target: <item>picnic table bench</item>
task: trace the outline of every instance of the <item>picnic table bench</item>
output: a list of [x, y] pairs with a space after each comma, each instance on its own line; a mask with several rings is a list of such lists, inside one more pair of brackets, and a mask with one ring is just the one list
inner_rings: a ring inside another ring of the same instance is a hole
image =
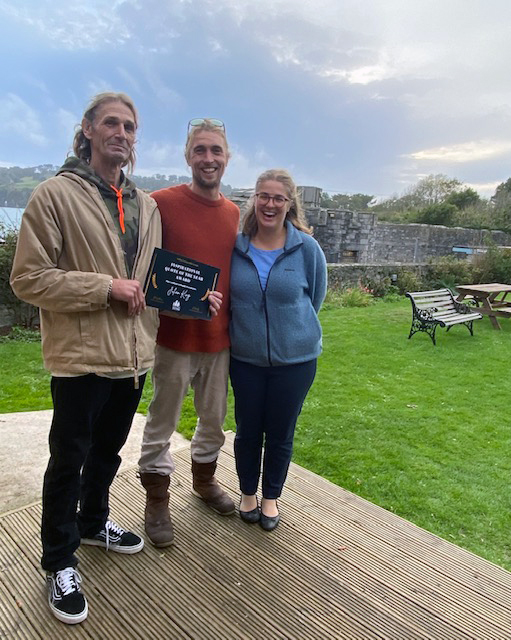
[[473, 336], [473, 321], [482, 318], [481, 314], [468, 305], [457, 302], [448, 288], [418, 292], [407, 292], [406, 295], [411, 301], [413, 314], [411, 327], [408, 339], [417, 332], [427, 332], [436, 346], [435, 334], [437, 326], [447, 327], [447, 331], [456, 324], [464, 324]]
[[457, 299], [459, 303], [469, 298], [473, 299], [477, 304], [481, 313], [488, 316], [494, 328], [500, 330], [501, 328], [497, 317], [511, 317], [511, 301], [506, 298], [511, 292], [511, 285], [499, 283], [488, 283], [486, 284], [478, 284], [458, 285], [456, 288], [460, 294]]

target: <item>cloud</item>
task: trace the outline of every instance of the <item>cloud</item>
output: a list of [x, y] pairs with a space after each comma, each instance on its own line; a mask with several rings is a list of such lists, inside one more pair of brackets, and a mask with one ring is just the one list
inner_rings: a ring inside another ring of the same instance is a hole
[[38, 115], [34, 109], [33, 109], [17, 95], [10, 93], [0, 99], [0, 133], [16, 134], [20, 138], [38, 146], [45, 146], [48, 142], [42, 131], [41, 123]]
[[91, 0], [86, 4], [76, 4], [63, 0], [41, 0], [41, 2], [17, 3], [5, 1], [0, 5], [0, 10], [20, 23], [32, 28], [39, 35], [53, 42], [56, 47], [73, 50], [82, 49], [95, 49], [103, 47], [107, 44], [122, 44], [128, 41], [130, 36], [130, 31], [126, 29], [122, 19], [112, 8], [112, 3], [101, 0]]
[[142, 142], [138, 145], [137, 152], [137, 166], [135, 172], [141, 175], [152, 175], [156, 174], [173, 175], [186, 175], [188, 170], [184, 157], [184, 146], [170, 143], [160, 143], [156, 142], [144, 144], [142, 135]]
[[511, 152], [511, 140], [480, 140], [447, 146], [443, 146], [422, 150], [408, 154], [407, 157], [420, 162], [437, 162], [457, 164], [472, 163], [505, 155]]
[[481, 1], [468, 6], [461, 0], [417, 2], [400, 0], [366, 3], [347, 0], [341, 4], [336, 0], [320, 0], [314, 3], [283, 0], [258, 0], [257, 9], [251, 1], [218, 0], [218, 5], [222, 5], [236, 16], [242, 28], [250, 27], [251, 36], [268, 50], [279, 65], [299, 67], [301, 71], [341, 85], [358, 85], [371, 87], [371, 93], [366, 95], [367, 100], [390, 99], [404, 103], [410, 110], [410, 117], [417, 118], [475, 117], [490, 114], [499, 109], [508, 112], [509, 98], [507, 61], [511, 52], [508, 31], [511, 9], [509, 3], [496, 0], [489, 12]]
[[117, 71], [120, 76], [132, 89], [138, 93], [141, 93], [141, 88], [140, 83], [135, 74], [128, 71], [125, 67], [117, 67]]
[[91, 75], [87, 85], [87, 93], [89, 96], [93, 96], [103, 92], [107, 92], [112, 90], [112, 82], [103, 78], [98, 78]]
[[239, 146], [231, 145], [230, 149], [231, 153], [231, 157], [223, 179], [224, 183], [233, 185], [240, 188], [253, 188], [257, 178], [262, 172], [274, 166], [275, 162], [269, 153], [261, 145], [256, 149], [254, 153], [246, 154]]
[[208, 38], [208, 43], [211, 50], [214, 54], [227, 55], [228, 51], [224, 46], [218, 39], [214, 38]]
[[[299, 183], [314, 184], [337, 191], [392, 192], [426, 174], [456, 170], [460, 179], [485, 184], [503, 175], [510, 152], [507, 133], [511, 119], [511, 81], [509, 75], [511, 2], [493, 0], [490, 7], [481, 0], [427, 0], [386, 0], [382, 2], [351, 0], [167, 0], [90, 0], [86, 3], [70, 3], [66, 0], [0, 0], [0, 17], [4, 57], [10, 62], [3, 74], [4, 93], [20, 98], [31, 114], [5, 96], [0, 103], [0, 112], [22, 121], [12, 138], [33, 137], [33, 145], [14, 145], [2, 155], [27, 164], [49, 161], [61, 155], [62, 141], [54, 129], [69, 131], [73, 115], [91, 95], [103, 90], [124, 89], [133, 97], [142, 115], [141, 144], [138, 165], [161, 173], [186, 171], [181, 148], [160, 143], [184, 139], [184, 125], [190, 117], [203, 114], [220, 115], [238, 144], [225, 176], [233, 186], [251, 186], [260, 171], [276, 164], [290, 168]], [[45, 141], [41, 121], [50, 142], [40, 153], [34, 145]], [[7, 140], [4, 124], [1, 138]]]
[[180, 94], [170, 86], [170, 83], [151, 65], [149, 64], [144, 67], [143, 76], [144, 80], [148, 85], [154, 95], [154, 99], [158, 101], [162, 109], [175, 111], [183, 105], [183, 100]]
[[472, 182], [467, 182], [465, 186], [472, 188], [480, 194], [481, 196], [489, 198], [495, 194], [496, 188], [502, 183], [499, 181], [493, 181], [491, 182], [482, 183]]
[[80, 122], [81, 118], [75, 114], [67, 110], [62, 108], [57, 108], [57, 122], [62, 133], [61, 136], [64, 139], [68, 141], [72, 140], [74, 136], [75, 128]]

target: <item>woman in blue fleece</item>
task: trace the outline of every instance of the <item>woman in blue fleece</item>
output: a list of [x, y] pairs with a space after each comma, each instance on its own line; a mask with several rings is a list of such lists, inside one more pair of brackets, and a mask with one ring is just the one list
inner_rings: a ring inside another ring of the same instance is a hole
[[[230, 374], [235, 400], [235, 416], [237, 427], [235, 442], [235, 456], [241, 491], [240, 516], [247, 523], [259, 522], [266, 531], [274, 530], [279, 522], [277, 499], [281, 494], [291, 459], [295, 426], [304, 401], [314, 379], [318, 355], [321, 351], [321, 327], [317, 315], [326, 293], [327, 279], [326, 261], [323, 252], [307, 226], [295, 185], [287, 170], [276, 169], [264, 172], [257, 180], [255, 195], [245, 218], [242, 232], [238, 235], [232, 259], [231, 274], [231, 363]], [[262, 467], [262, 500], [259, 508], [257, 494], [264, 440], [264, 456]]]

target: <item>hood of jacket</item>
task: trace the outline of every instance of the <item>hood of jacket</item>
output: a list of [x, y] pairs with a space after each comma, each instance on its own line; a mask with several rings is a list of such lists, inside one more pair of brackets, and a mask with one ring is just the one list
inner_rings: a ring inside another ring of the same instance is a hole
[[[58, 171], [56, 175], [67, 173], [72, 173], [78, 176], [96, 186], [100, 192], [102, 196], [112, 199], [116, 199], [117, 197], [111, 186], [107, 183], [92, 169], [88, 163], [74, 156], [69, 156]], [[121, 170], [121, 178], [120, 182], [123, 198], [127, 198], [131, 199], [136, 198], [137, 189], [134, 183], [126, 177]]]

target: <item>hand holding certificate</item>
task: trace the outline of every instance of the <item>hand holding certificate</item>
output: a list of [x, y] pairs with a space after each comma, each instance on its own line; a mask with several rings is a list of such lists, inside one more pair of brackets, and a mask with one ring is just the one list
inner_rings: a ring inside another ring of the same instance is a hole
[[218, 268], [202, 263], [163, 249], [155, 248], [146, 279], [144, 290], [147, 305], [158, 308], [161, 312], [171, 312], [185, 317], [207, 319], [211, 318], [209, 296], [215, 290], [220, 272]]

